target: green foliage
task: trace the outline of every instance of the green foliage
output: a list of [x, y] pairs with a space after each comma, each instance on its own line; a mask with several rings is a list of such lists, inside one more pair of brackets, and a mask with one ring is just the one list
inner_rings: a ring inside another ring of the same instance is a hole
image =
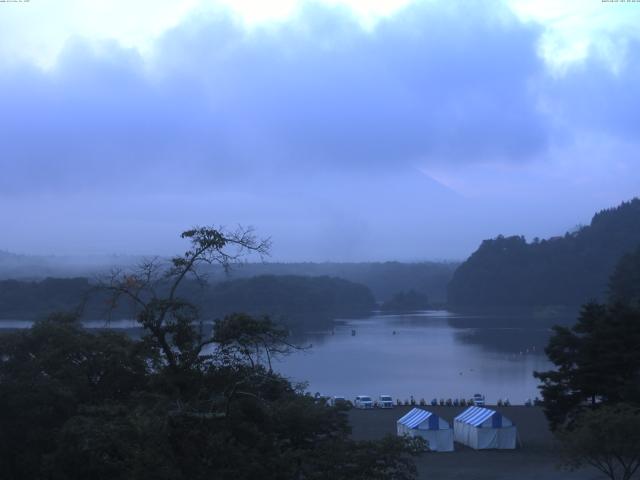
[[635, 251], [627, 254], [622, 257], [610, 279], [609, 286], [609, 303], [622, 303], [640, 309], [640, 246]]
[[[211, 285], [204, 285], [193, 278], [184, 279], [174, 297], [183, 299], [188, 305], [173, 304], [171, 308], [176, 315], [192, 317], [197, 313], [188, 310], [197, 305], [199, 317], [212, 319], [239, 312], [261, 315], [268, 314], [291, 328], [326, 328], [335, 317], [368, 315], [376, 306], [371, 292], [366, 287], [340, 278], [324, 277], [285, 276], [261, 276], [215, 283]], [[109, 312], [111, 301], [104, 292], [99, 292], [85, 279], [50, 279], [40, 282], [0, 281], [0, 318], [37, 318], [52, 310], [69, 310], [76, 309], [83, 312], [83, 318], [97, 319], [105, 318], [109, 315], [117, 317], [131, 317], [137, 302], [131, 298], [121, 301]], [[160, 278], [155, 288], [157, 297], [169, 294], [170, 284], [166, 278]], [[129, 287], [143, 288], [146, 280], [129, 276], [123, 284], [130, 283]], [[152, 308], [157, 313], [165, 307], [157, 300]], [[187, 265], [173, 259], [171, 269]]]
[[557, 369], [534, 374], [544, 382], [541, 388], [544, 399], [545, 413], [563, 446], [566, 466], [573, 469], [591, 465], [613, 480], [630, 480], [640, 467], [640, 340], [640, 313], [634, 292], [639, 291], [640, 265], [636, 259], [639, 252], [623, 257], [611, 279], [610, 305], [591, 303], [583, 307], [577, 323], [572, 328], [556, 327], [545, 351]]
[[321, 445], [314, 460], [303, 470], [303, 478], [317, 480], [385, 480], [389, 479], [398, 480], [409, 480], [415, 478], [416, 468], [410, 456], [425, 452], [425, 445], [423, 439], [388, 436], [378, 442], [369, 441], [361, 442], [346, 441], [332, 442]]
[[252, 367], [262, 364], [262, 356], [266, 357], [266, 361], [270, 372], [272, 369], [271, 358], [276, 355], [286, 355], [295, 347], [287, 342], [288, 333], [283, 329], [275, 324], [267, 317], [257, 319], [245, 314], [232, 314], [215, 323], [213, 334], [213, 338], [220, 351], [226, 358], [228, 362], [237, 363], [249, 362]]
[[363, 444], [349, 440], [346, 414], [296, 390], [290, 383], [254, 361], [238, 355], [231, 360], [228, 349], [235, 345], [240, 349], [259, 339], [262, 356], [268, 348], [273, 356], [289, 346], [278, 343], [283, 334], [268, 321], [239, 317], [222, 321], [216, 330], [220, 343], [202, 366], [193, 362], [176, 370], [163, 361], [159, 369], [149, 367], [156, 362], [154, 350], [146, 348], [146, 343], [110, 333], [88, 333], [75, 322], [52, 318], [36, 324], [32, 329], [2, 335], [0, 347], [0, 455], [4, 478], [100, 479], [196, 479], [367, 478], [412, 479], [416, 471], [409, 457], [416, 450], [392, 440]]
[[337, 316], [359, 316], [368, 314], [375, 308], [375, 301], [370, 291], [362, 285], [338, 278], [326, 277], [304, 277], [288, 275], [278, 276], [264, 276], [229, 281], [216, 284], [205, 292], [200, 304], [203, 311], [218, 317], [237, 312], [244, 312], [256, 315], [267, 314], [276, 318], [291, 328], [300, 327], [309, 322], [325, 327]]
[[[216, 264], [209, 265], [205, 263], [200, 265], [200, 270], [213, 283], [228, 280], [230, 275], [232, 279], [246, 278], [265, 275], [322, 276], [337, 277], [364, 285], [369, 288], [378, 301], [386, 301], [399, 290], [414, 290], [427, 292], [433, 302], [442, 303], [446, 302], [446, 287], [459, 263], [455, 262], [416, 262], [412, 263], [390, 262], [363, 262], [359, 263], [311, 262], [287, 263], [261, 262], [237, 263], [231, 271], [225, 271], [224, 267]], [[49, 277], [61, 278], [76, 277], [93, 277], [105, 269], [132, 264], [143, 259], [131, 256], [76, 258], [29, 256], [11, 254], [0, 250], [0, 279], [31, 279]]]
[[[376, 300], [387, 301], [400, 290], [412, 290], [428, 292], [432, 301], [442, 303], [446, 300], [446, 287], [459, 263], [453, 262], [420, 262], [412, 263], [390, 262], [339, 263], [327, 262], [319, 263], [308, 262], [304, 263], [248, 263], [239, 265], [231, 271], [232, 278], [236, 279], [267, 275], [275, 276], [336, 277], [364, 285], [371, 290]], [[209, 268], [205, 270], [214, 280], [223, 280], [221, 269]]]
[[416, 447], [394, 439], [364, 444], [350, 440], [345, 413], [305, 394], [268, 368], [271, 357], [287, 353], [293, 346], [287, 343], [285, 333], [267, 318], [255, 319], [247, 315], [232, 315], [220, 321], [209, 334], [199, 327], [198, 310], [178, 295], [180, 285], [189, 277], [198, 277], [197, 264], [212, 261], [225, 265], [240, 251], [260, 251], [262, 243], [240, 231], [229, 234], [197, 228], [184, 234], [192, 248], [165, 268], [151, 261], [132, 272], [115, 272], [103, 286], [114, 303], [124, 298], [136, 305], [137, 320], [146, 333], [139, 341], [109, 332], [87, 333], [73, 315], [55, 315], [27, 329], [0, 336], [0, 462], [3, 479], [47, 478], [57, 480], [103, 479], [266, 480], [321, 478], [332, 479], [362, 478], [407, 480], [415, 477], [415, 468], [409, 459]]
[[84, 405], [88, 406], [111, 402], [123, 402], [135, 391], [144, 386], [148, 373], [142, 346], [133, 344], [128, 338], [111, 332], [89, 334], [70, 316], [57, 315], [34, 325], [32, 329], [0, 336], [0, 428], [3, 462], [10, 478], [37, 478], [36, 471], [42, 467], [44, 451], [50, 454], [57, 442], [56, 432]]
[[0, 318], [17, 319], [28, 318], [32, 319], [45, 317], [50, 311], [67, 311], [74, 310], [80, 307], [91, 289], [88, 279], [84, 278], [59, 279], [47, 278], [37, 282], [29, 281], [7, 280], [0, 281]]
[[458, 306], [530, 306], [553, 305], [580, 305], [590, 300], [602, 298], [606, 290], [607, 281], [620, 257], [634, 249], [640, 244], [640, 199], [636, 198], [615, 208], [599, 212], [593, 218], [590, 225], [561, 236], [528, 244], [522, 236], [502, 237], [485, 241], [456, 271], [448, 287], [448, 303]]
[[577, 324], [571, 328], [555, 327], [554, 332], [545, 351], [557, 369], [545, 372], [536, 372], [535, 376], [543, 382], [541, 389], [544, 399], [545, 412], [553, 429], [562, 426], [571, 427], [575, 419], [585, 408], [599, 404], [614, 404], [620, 402], [640, 403], [640, 312], [621, 305], [607, 306], [596, 304], [588, 304], [583, 307]]
[[592, 410], [587, 411], [578, 418], [576, 428], [562, 431], [559, 436], [562, 442], [564, 453], [564, 464], [573, 470], [588, 465], [595, 467], [611, 480], [630, 480], [640, 467], [640, 410], [636, 407], [625, 405], [615, 406], [605, 406]]
[[397, 292], [391, 299], [383, 303], [381, 307], [381, 311], [392, 312], [409, 312], [429, 309], [431, 307], [427, 296], [414, 290]]

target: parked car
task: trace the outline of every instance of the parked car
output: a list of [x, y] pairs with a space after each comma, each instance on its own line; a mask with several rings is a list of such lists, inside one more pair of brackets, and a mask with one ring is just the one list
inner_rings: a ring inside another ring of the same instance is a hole
[[373, 407], [373, 401], [371, 397], [367, 395], [358, 395], [355, 399], [354, 403], [354, 407], [356, 408], [363, 409], [372, 409]]
[[348, 403], [345, 397], [341, 396], [334, 396], [329, 399], [329, 405], [332, 406], [336, 406], [347, 405]]
[[473, 395], [473, 404], [478, 407], [484, 407], [485, 405], [485, 396], [478, 393], [477, 393]]
[[379, 408], [393, 408], [394, 404], [393, 403], [392, 397], [390, 395], [380, 394], [375, 404], [375, 406]]

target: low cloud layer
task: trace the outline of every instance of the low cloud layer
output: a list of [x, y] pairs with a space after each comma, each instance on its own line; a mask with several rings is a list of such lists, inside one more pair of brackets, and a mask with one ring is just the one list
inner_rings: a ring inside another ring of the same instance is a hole
[[[0, 246], [16, 251], [162, 253], [177, 247], [168, 237], [195, 223], [251, 223], [275, 239], [275, 259], [336, 260], [462, 258], [484, 237], [511, 232], [542, 236], [584, 220], [585, 215], [635, 193], [640, 177], [632, 168], [637, 162], [640, 88], [637, 49], [629, 48], [624, 64], [615, 71], [598, 59], [589, 59], [559, 75], [549, 71], [538, 50], [542, 29], [534, 23], [523, 23], [500, 3], [419, 2], [365, 30], [346, 10], [308, 3], [292, 20], [248, 30], [222, 11], [191, 16], [158, 38], [145, 55], [114, 42], [71, 38], [49, 71], [25, 63], [0, 72], [1, 103], [0, 217], [14, 226]], [[560, 202], [556, 223], [551, 223], [544, 208], [537, 210], [530, 205], [547, 205], [550, 197]], [[601, 176], [609, 161], [629, 173], [618, 181]], [[592, 159], [585, 159], [585, 146], [597, 138], [599, 147]], [[601, 179], [608, 186], [596, 196], [588, 197]], [[34, 233], [48, 231], [45, 239]]]

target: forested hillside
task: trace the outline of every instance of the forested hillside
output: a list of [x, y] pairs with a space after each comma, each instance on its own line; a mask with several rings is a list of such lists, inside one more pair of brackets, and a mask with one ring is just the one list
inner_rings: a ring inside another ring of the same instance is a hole
[[[186, 282], [179, 291], [181, 297], [193, 303], [199, 308], [202, 318], [210, 320], [235, 312], [242, 312], [258, 315], [272, 315], [274, 319], [291, 327], [325, 327], [334, 317], [367, 315], [375, 308], [375, 301], [369, 289], [365, 286], [339, 278], [290, 276], [260, 276], [210, 284], [203, 287], [194, 281]], [[50, 278], [39, 282], [24, 282], [13, 280], [0, 281], [0, 319], [39, 319], [54, 311], [76, 311], [81, 308], [84, 319], [100, 319], [111, 313], [114, 318], [133, 318], [133, 313], [126, 302], [119, 306], [117, 310], [109, 312], [107, 296], [85, 278], [67, 279], [56, 279]], [[161, 284], [159, 290], [164, 290]]]
[[[265, 263], [240, 263], [227, 273], [218, 265], [202, 269], [213, 283], [265, 275], [325, 276], [341, 278], [367, 286], [378, 301], [386, 301], [399, 292], [406, 290], [414, 290], [429, 297], [432, 302], [443, 303], [446, 299], [446, 287], [458, 265], [453, 262], [418, 262], [414, 263], [384, 262], [340, 263], [331, 262]], [[40, 256], [18, 255], [0, 250], [0, 279], [41, 280], [49, 277], [58, 278], [94, 277], [113, 268], [124, 269], [133, 267], [144, 260], [144, 256]]]
[[620, 260], [610, 279], [609, 286], [609, 302], [612, 304], [620, 303], [625, 304], [640, 310], [640, 245], [636, 250], [623, 256]]
[[0, 280], [0, 319], [34, 319], [46, 317], [50, 312], [75, 310], [82, 304], [84, 299], [91, 289], [88, 279], [84, 278], [56, 279], [48, 278], [41, 281], [32, 282], [13, 280]]
[[204, 291], [204, 297], [200, 303], [204, 311], [214, 316], [220, 316], [240, 311], [256, 315], [267, 314], [275, 316], [286, 316], [310, 314], [329, 315], [351, 315], [356, 316], [370, 313], [375, 307], [374, 299], [368, 288], [362, 285], [339, 278], [325, 277], [306, 277], [289, 275], [281, 276], [261, 276], [218, 283]]
[[522, 236], [503, 237], [483, 241], [479, 248], [455, 272], [448, 288], [448, 302], [454, 306], [527, 306], [550, 305], [579, 305], [587, 301], [603, 299], [607, 294], [608, 280], [620, 258], [640, 246], [640, 200], [636, 198], [617, 207], [601, 211], [594, 216], [590, 224], [563, 236], [528, 243]]
[[[328, 262], [322, 263], [306, 262], [304, 263], [254, 263], [240, 264], [231, 271], [231, 278], [243, 278], [264, 275], [328, 276], [341, 278], [367, 286], [375, 296], [376, 300], [383, 302], [389, 300], [399, 292], [411, 290], [427, 295], [432, 302], [444, 302], [446, 298], [446, 287], [459, 264], [455, 262], [419, 262], [413, 263], [387, 262], [340, 263]], [[222, 279], [224, 274], [221, 270], [217, 268], [212, 274], [212, 278]]]
[[381, 312], [394, 313], [413, 312], [432, 308], [428, 298], [426, 295], [419, 293], [413, 290], [399, 292], [389, 300], [383, 303], [380, 307]]

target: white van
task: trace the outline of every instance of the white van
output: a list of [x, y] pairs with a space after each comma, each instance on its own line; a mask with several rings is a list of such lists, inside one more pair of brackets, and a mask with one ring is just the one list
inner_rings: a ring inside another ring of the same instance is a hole
[[367, 395], [358, 395], [355, 399], [354, 403], [354, 407], [356, 408], [363, 409], [372, 409], [373, 407], [373, 401], [371, 397]]
[[379, 395], [378, 399], [375, 404], [376, 407], [381, 408], [393, 408], [393, 405], [394, 406], [392, 397], [390, 395], [382, 394], [380, 395]]

